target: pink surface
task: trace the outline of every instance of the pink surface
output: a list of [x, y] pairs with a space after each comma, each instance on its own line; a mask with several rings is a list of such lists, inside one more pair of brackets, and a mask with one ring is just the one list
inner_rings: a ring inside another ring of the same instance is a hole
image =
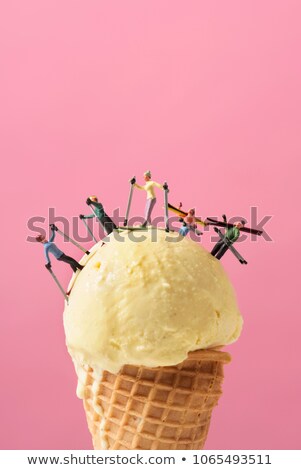
[[[65, 346], [62, 320], [63, 300], [45, 269], [41, 247], [27, 241], [27, 220], [34, 215], [47, 217], [48, 207], [54, 207], [57, 214], [69, 218], [87, 210], [85, 199], [91, 192], [99, 195], [109, 213], [118, 206], [124, 215], [128, 193], [128, 179], [135, 173], [141, 182], [142, 172], [151, 167], [155, 181], [168, 180], [171, 189], [170, 200], [176, 204], [181, 200], [185, 207], [196, 206], [199, 215], [242, 215], [249, 219], [251, 206], [259, 206], [259, 217], [274, 215], [266, 227], [273, 241], [243, 242], [238, 248], [250, 263], [244, 268], [229, 254], [222, 260], [236, 289], [245, 324], [241, 340], [228, 348], [234, 360], [227, 368], [223, 396], [213, 418], [207, 448], [233, 449], [300, 448], [300, 407], [301, 385], [299, 340], [301, 324], [299, 287], [300, 213], [297, 199], [300, 183], [300, 45], [300, 2], [291, 0], [219, 1], [117, 1], [113, 2], [66, 0], [12, 0], [2, 3], [0, 18], [0, 115], [2, 170], [1, 193], [2, 247], [1, 262], [2, 276], [1, 377], [1, 449], [91, 449], [91, 443], [81, 403], [75, 396], [76, 376]], [[71, 274], [69, 267], [55, 266], [65, 286]], [[144, 205], [144, 194], [135, 197], [136, 212], [141, 215]], [[81, 254], [73, 246], [63, 245], [67, 253], [77, 257]], [[206, 233], [203, 244], [207, 247], [212, 246]], [[161, 198], [155, 210], [160, 212]]]

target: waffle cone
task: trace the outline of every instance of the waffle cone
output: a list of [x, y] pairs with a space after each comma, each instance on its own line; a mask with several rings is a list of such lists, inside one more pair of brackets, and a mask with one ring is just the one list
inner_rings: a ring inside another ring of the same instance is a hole
[[142, 366], [124, 365], [116, 375], [105, 370], [101, 377], [96, 378], [94, 371], [90, 367], [86, 372], [86, 382], [83, 395], [84, 406], [86, 413], [88, 425], [93, 438], [94, 449], [196, 449], [203, 449], [209, 428], [212, 411], [217, 404], [222, 392], [221, 386], [223, 379], [223, 365], [231, 360], [230, 355], [221, 351], [208, 349], [191, 352], [183, 362], [175, 366], [170, 366], [151, 368]]

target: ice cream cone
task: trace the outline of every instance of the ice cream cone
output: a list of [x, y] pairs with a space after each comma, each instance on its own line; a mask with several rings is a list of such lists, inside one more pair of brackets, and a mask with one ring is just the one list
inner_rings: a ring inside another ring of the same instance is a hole
[[116, 375], [105, 370], [101, 376], [97, 375], [92, 368], [85, 368], [85, 377], [81, 394], [83, 398], [89, 429], [92, 434], [94, 449], [176, 449], [203, 449], [209, 428], [212, 411], [217, 404], [222, 392], [221, 386], [223, 379], [223, 365], [231, 360], [230, 354], [214, 349], [192, 351], [185, 360], [176, 366], [164, 366], [151, 368], [142, 366], [124, 365]]

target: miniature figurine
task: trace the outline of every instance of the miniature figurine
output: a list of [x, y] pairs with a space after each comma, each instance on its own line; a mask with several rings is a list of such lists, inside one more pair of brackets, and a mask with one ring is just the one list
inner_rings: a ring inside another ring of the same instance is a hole
[[50, 224], [50, 228], [52, 229], [52, 228], [59, 233], [62, 237], [68, 241], [69, 241], [86, 254], [89, 255], [90, 253], [90, 251], [85, 248], [81, 245], [75, 240], [71, 237], [65, 233], [61, 231], [58, 227], [53, 224]]
[[163, 190], [164, 189], [163, 185], [151, 180], [151, 173], [149, 170], [144, 173], [144, 179], [146, 183], [144, 186], [141, 186], [136, 183], [134, 178], [130, 181], [135, 187], [141, 190], [145, 190], [147, 193], [147, 199], [145, 209], [145, 220], [142, 225], [142, 227], [146, 227], [149, 224], [151, 224], [151, 216], [154, 206], [156, 202], [156, 197], [154, 188], [156, 187], [161, 189]]
[[76, 273], [77, 269], [81, 270], [85, 267], [81, 265], [75, 260], [71, 257], [64, 254], [56, 245], [53, 241], [55, 237], [55, 233], [57, 229], [55, 225], [51, 225], [51, 229], [52, 233], [49, 242], [44, 235], [40, 235], [36, 237], [36, 240], [44, 245], [44, 252], [47, 263], [45, 266], [48, 270], [51, 270], [51, 264], [49, 256], [50, 252], [57, 260], [62, 261], [70, 265], [73, 271]]
[[[195, 215], [195, 210], [191, 208], [188, 212], [187, 216], [184, 217], [179, 219], [183, 224], [179, 231], [180, 234], [184, 237], [191, 231], [195, 232], [199, 237], [202, 233], [197, 228], [196, 218]], [[181, 209], [182, 205], [180, 202], [179, 210]]]
[[99, 201], [98, 203], [98, 198], [94, 195], [95, 196], [90, 196], [86, 201], [86, 205], [92, 206], [93, 214], [87, 215], [80, 214], [79, 217], [81, 219], [87, 219], [97, 217], [97, 218], [108, 235], [113, 232], [113, 230], [117, 228], [113, 221], [112, 220], [105, 212], [103, 206]]
[[220, 230], [216, 227], [214, 227], [214, 229], [219, 236], [222, 242], [223, 240], [224, 244], [226, 244], [228, 248], [232, 253], [238, 260], [241, 264], [248, 264], [247, 262], [241, 255], [234, 247], [233, 245]]
[[227, 219], [225, 215], [223, 215], [223, 222], [226, 228], [224, 236], [218, 229], [216, 231], [218, 232], [221, 238], [216, 244], [210, 253], [218, 259], [220, 259], [239, 237], [240, 235], [240, 230], [245, 226], [245, 221], [242, 220], [231, 225], [227, 223]]
[[[180, 221], [182, 221], [187, 215], [188, 217], [188, 212], [183, 211], [182, 208], [182, 204], [181, 201], [178, 208], [168, 203], [168, 210], [169, 210], [175, 213], [179, 216], [180, 216]], [[200, 225], [205, 226], [207, 225], [207, 222], [205, 222], [201, 219], [198, 217], [193, 216], [195, 217], [195, 223]]]

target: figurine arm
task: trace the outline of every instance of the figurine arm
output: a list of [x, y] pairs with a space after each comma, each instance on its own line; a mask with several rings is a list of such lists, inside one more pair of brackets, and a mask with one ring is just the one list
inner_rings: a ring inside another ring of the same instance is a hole
[[84, 219], [88, 219], [96, 217], [95, 216], [95, 214], [91, 214], [87, 215], [84, 215], [80, 218]]
[[48, 252], [49, 252], [49, 246], [45, 248], [45, 258], [47, 263], [50, 264], [50, 260]]
[[134, 185], [137, 189], [144, 190], [145, 190], [145, 187], [143, 186], [141, 186], [136, 183], [134, 183]]
[[53, 242], [53, 241], [55, 237], [55, 230], [52, 229], [52, 233], [49, 239], [49, 242]]
[[155, 186], [163, 190], [164, 188], [162, 187], [164, 186], [156, 182], [153, 182], [154, 186]]

